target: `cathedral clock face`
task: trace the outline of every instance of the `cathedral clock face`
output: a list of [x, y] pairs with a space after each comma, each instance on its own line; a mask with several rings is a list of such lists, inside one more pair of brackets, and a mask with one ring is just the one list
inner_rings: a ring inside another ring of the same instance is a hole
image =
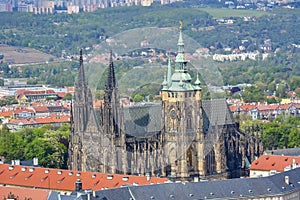
[[175, 110], [172, 110], [171, 113], [171, 118], [173, 119], [177, 118], [177, 114]]

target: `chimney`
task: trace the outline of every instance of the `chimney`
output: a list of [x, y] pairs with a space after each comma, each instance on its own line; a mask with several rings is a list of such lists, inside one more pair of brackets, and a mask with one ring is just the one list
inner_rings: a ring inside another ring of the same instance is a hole
[[15, 165], [20, 165], [20, 160], [15, 160]]
[[293, 169], [297, 168], [297, 165], [296, 160], [297, 159], [293, 158], [292, 163], [292, 169]]
[[36, 166], [38, 165], [38, 159], [39, 158], [35, 157], [33, 159], [33, 165]]
[[199, 177], [197, 176], [194, 177], [194, 182], [199, 182]]
[[288, 186], [289, 184], [289, 176], [285, 176], [285, 182]]
[[150, 173], [146, 173], [146, 180], [149, 181], [150, 181]]
[[82, 191], [82, 183], [80, 179], [76, 179], [78, 180], [75, 182], [75, 191], [78, 192]]

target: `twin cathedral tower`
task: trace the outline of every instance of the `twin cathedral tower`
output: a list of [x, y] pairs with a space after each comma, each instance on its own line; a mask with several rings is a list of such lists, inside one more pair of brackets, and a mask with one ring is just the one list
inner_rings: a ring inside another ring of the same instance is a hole
[[200, 82], [197, 75], [196, 81], [192, 83], [192, 79], [187, 69], [187, 62], [184, 52], [184, 43], [180, 25], [178, 44], [178, 51], [173, 68], [169, 58], [167, 74], [162, 84], [161, 95], [162, 99], [160, 103], [155, 103], [136, 106], [120, 106], [117, 83], [115, 75], [112, 54], [110, 55], [109, 70], [105, 87], [104, 103], [100, 110], [94, 110], [92, 94], [88, 87], [85, 75], [81, 51], [80, 64], [73, 98], [71, 118], [71, 134], [69, 146], [69, 159], [68, 164], [70, 170], [87, 171], [94, 171], [112, 174], [116, 173], [121, 174], [144, 175], [167, 177], [176, 180], [190, 180], [194, 178], [225, 178], [238, 177], [244, 174], [247, 164], [262, 153], [262, 146], [257, 137], [257, 130], [247, 133], [242, 132], [232, 116], [225, 99], [202, 100]]

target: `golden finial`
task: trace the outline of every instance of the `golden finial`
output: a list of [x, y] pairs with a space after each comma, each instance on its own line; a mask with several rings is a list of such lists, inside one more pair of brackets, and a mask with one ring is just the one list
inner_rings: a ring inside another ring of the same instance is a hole
[[182, 28], [183, 22], [181, 21], [179, 21], [180, 26], [179, 27], [180, 30], [182, 30]]

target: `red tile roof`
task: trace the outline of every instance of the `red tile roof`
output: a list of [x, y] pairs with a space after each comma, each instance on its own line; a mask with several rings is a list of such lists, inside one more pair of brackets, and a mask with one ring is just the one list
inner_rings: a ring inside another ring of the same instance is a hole
[[252, 109], [257, 107], [257, 104], [253, 103], [244, 103], [246, 104], [238, 105], [234, 105], [230, 106], [230, 110], [233, 112], [238, 110], [239, 107], [240, 109], [240, 111], [247, 111], [247, 112], [251, 110]]
[[16, 186], [29, 187], [65, 191], [71, 191], [75, 190], [75, 183], [79, 178], [82, 183], [82, 190], [99, 190], [107, 188], [116, 188], [120, 187], [124, 185], [134, 185], [132, 184], [144, 185], [162, 183], [166, 182], [168, 180], [165, 178], [151, 177], [148, 179], [144, 176], [138, 176], [126, 175], [114, 174], [112, 175], [95, 172], [80, 172], [68, 170], [55, 169], [34, 167], [27, 167], [15, 165], [12, 166], [7, 164], [0, 164], [0, 184], [12, 185]]
[[31, 109], [23, 108], [16, 108], [14, 111], [15, 114], [22, 113], [23, 112], [34, 113], [35, 111]]
[[251, 163], [250, 170], [257, 170], [266, 171], [275, 170], [281, 172], [285, 171], [284, 170], [287, 166], [291, 166], [293, 163], [293, 159], [295, 160], [297, 165], [299, 165], [300, 161], [300, 156], [289, 156], [271, 155], [263, 155]]
[[8, 124], [19, 124], [21, 123], [29, 125], [32, 124], [44, 124], [61, 123], [69, 123], [70, 121], [70, 116], [68, 115], [65, 116], [55, 115], [56, 114], [45, 117], [37, 118], [25, 118], [27, 119], [21, 118], [13, 119], [9, 120]]
[[281, 104], [280, 103], [279, 108], [285, 110], [289, 108], [290, 107], [290, 103], [286, 103], [288, 104]]
[[36, 112], [49, 112], [49, 110], [47, 106], [35, 106], [33, 107]]
[[2, 111], [4, 112], [0, 112], [0, 116], [7, 117], [11, 117], [15, 114], [14, 113], [13, 111]]
[[70, 116], [60, 116], [56, 115], [55, 117], [51, 116], [42, 118], [34, 118], [37, 120], [35, 120], [37, 124], [43, 124], [58, 123], [66, 123], [70, 122]]
[[269, 110], [267, 111], [276, 110], [279, 106], [279, 104], [269, 104], [271, 105], [265, 104], [262, 104], [258, 105], [257, 109], [260, 111]]
[[29, 96], [43, 95], [46, 94], [51, 95], [55, 95], [56, 93], [55, 91], [51, 89], [39, 90], [29, 90], [22, 89], [18, 90], [15, 94], [15, 97], [18, 99], [24, 96], [24, 95]]
[[13, 194], [15, 197], [19, 197], [18, 199], [22, 200], [27, 198], [27, 199], [31, 198], [33, 200], [47, 200], [50, 192], [49, 190], [39, 190], [27, 188], [20, 188], [12, 187], [4, 186], [6, 187], [0, 186], [0, 199], [4, 199], [5, 196], [7, 198], [9, 194]]
[[13, 114], [18, 114], [23, 112], [34, 113], [34, 110], [30, 109], [22, 108], [15, 108], [14, 110], [4, 111], [0, 112], [0, 116], [7, 117], [11, 117], [15, 115]]
[[93, 102], [93, 105], [96, 109], [97, 108], [103, 107], [104, 103], [104, 100], [97, 100]]
[[244, 103], [246, 104], [236, 105], [232, 105], [228, 108], [230, 108], [231, 112], [236, 112], [240, 107], [240, 111], [247, 111], [247, 112], [254, 108], [256, 108], [260, 111], [274, 111], [278, 109], [285, 110], [286, 110], [291, 106], [293, 105], [294, 106], [297, 108], [300, 108], [300, 104], [298, 103], [290, 104], [292, 103], [284, 104], [273, 104], [259, 103], [261, 104], [253, 103]]
[[75, 87], [67, 87], [66, 85], [65, 89], [66, 87], [67, 92], [71, 92], [70, 91], [74, 92], [75, 91]]
[[58, 97], [63, 98], [65, 97], [68, 92], [57, 92]]

